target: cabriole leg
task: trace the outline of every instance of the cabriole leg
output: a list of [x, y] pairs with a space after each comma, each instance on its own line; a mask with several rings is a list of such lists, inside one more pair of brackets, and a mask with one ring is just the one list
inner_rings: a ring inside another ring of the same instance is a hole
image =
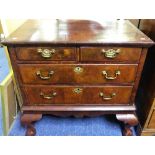
[[34, 136], [36, 134], [36, 130], [33, 125], [32, 123], [41, 119], [42, 118], [42, 114], [22, 114], [21, 119], [21, 123], [22, 125], [27, 127], [27, 130], [25, 135], [28, 136]]
[[138, 124], [138, 120], [136, 115], [134, 113], [132, 114], [116, 114], [116, 116], [117, 120], [122, 121], [124, 125], [122, 132], [122, 135], [125, 136], [132, 136], [133, 134], [132, 129], [131, 131], [131, 127], [137, 125]]

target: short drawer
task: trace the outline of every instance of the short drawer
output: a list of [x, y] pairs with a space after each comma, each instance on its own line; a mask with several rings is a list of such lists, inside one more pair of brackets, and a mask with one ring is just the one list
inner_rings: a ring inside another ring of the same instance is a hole
[[16, 50], [17, 59], [23, 61], [52, 61], [50, 60], [57, 61], [74, 60], [76, 60], [76, 48], [66, 47], [17, 47]]
[[137, 63], [139, 61], [141, 53], [141, 48], [135, 48], [111, 47], [81, 47], [80, 50], [80, 60], [86, 62], [92, 61], [93, 62], [98, 62], [113, 61], [130, 62]]
[[108, 64], [105, 65], [101, 64], [94, 64], [90, 65], [86, 64], [79, 64], [75, 65], [69, 64], [35, 64], [37, 65], [31, 64], [21, 64], [17, 66], [19, 66], [19, 70], [21, 77], [23, 83], [26, 84], [77, 84], [98, 84], [119, 83], [132, 83], [134, 82], [137, 69], [137, 65], [120, 65], [114, 64], [116, 65]]
[[148, 128], [155, 129], [155, 110], [154, 110], [151, 116], [148, 126]]
[[97, 87], [87, 86], [41, 86], [34, 87], [36, 86], [26, 86], [28, 87], [24, 87], [25, 92], [27, 97], [29, 101], [29, 104], [34, 105], [59, 104], [107, 104], [129, 104], [131, 94], [132, 90], [132, 87], [128, 86], [118, 86], [114, 87], [108, 86], [101, 86]]

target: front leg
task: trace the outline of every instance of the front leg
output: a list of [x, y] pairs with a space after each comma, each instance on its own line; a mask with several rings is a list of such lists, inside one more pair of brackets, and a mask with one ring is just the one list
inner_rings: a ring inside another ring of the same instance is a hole
[[116, 114], [116, 118], [120, 121], [122, 121], [124, 123], [124, 127], [122, 132], [123, 136], [132, 136], [133, 134], [132, 129], [131, 131], [131, 127], [137, 125], [138, 124], [138, 120], [136, 115], [134, 113], [132, 114]]
[[33, 125], [32, 123], [41, 119], [42, 118], [42, 114], [24, 114], [26, 113], [22, 114], [21, 119], [21, 124], [27, 127], [26, 136], [34, 136], [36, 134], [36, 130]]

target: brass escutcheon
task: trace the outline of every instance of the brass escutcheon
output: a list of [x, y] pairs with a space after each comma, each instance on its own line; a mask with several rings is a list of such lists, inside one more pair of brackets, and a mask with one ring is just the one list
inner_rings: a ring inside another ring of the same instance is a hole
[[77, 94], [78, 94], [82, 93], [83, 89], [81, 88], [77, 88], [73, 89], [73, 92]]
[[83, 68], [78, 66], [79, 67], [75, 67], [74, 70], [75, 73], [79, 74], [83, 72]]

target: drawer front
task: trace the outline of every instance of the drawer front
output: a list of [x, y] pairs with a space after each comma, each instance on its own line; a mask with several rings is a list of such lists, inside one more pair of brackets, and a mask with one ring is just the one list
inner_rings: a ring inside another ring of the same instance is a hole
[[51, 60], [55, 61], [72, 60], [76, 60], [76, 48], [58, 47], [54, 48], [56, 47], [26, 47], [22, 48], [18, 47], [20, 48], [16, 48], [16, 51], [17, 59], [23, 61], [47, 61]]
[[24, 89], [25, 91], [30, 104], [36, 105], [41, 104], [41, 105], [52, 104], [129, 104], [131, 94], [132, 90], [132, 87], [128, 86], [128, 87], [113, 87], [107, 86], [93, 87], [67, 86], [41, 86], [36, 86], [38, 87], [32, 86], [26, 86], [28, 87], [24, 87]]
[[139, 61], [141, 53], [141, 48], [130, 48], [114, 47], [110, 47], [112, 48], [106, 47], [83, 47], [80, 49], [80, 53], [81, 57], [80, 56], [81, 61], [89, 62], [90, 61], [94, 62], [111, 61], [116, 61], [127, 62], [131, 62], [135, 63]]
[[32, 65], [20, 64], [19, 67], [21, 78], [24, 84], [76, 84], [74, 83], [81, 84], [97, 84], [118, 83], [132, 83], [134, 82], [137, 68], [137, 65], [110, 65], [112, 64], [104, 65], [87, 65], [81, 64], [77, 65], [67, 64], [57, 64], [51, 65], [53, 64]]
[[155, 110], [154, 110], [150, 119], [150, 121], [148, 125], [148, 129], [149, 128], [155, 129]]

